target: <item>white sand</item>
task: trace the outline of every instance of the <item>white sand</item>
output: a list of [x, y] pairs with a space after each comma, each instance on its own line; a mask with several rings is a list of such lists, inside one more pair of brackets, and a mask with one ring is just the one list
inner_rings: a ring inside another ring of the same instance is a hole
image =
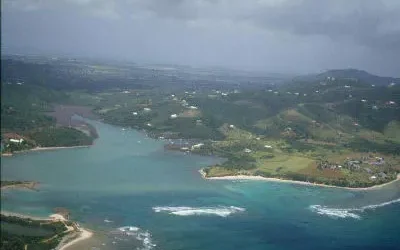
[[298, 184], [303, 185], [307, 185], [324, 187], [335, 188], [339, 188], [353, 190], [368, 190], [380, 188], [387, 185], [400, 180], [400, 174], [397, 175], [397, 179], [390, 182], [379, 185], [371, 186], [373, 187], [358, 188], [344, 187], [322, 184], [307, 182], [291, 180], [282, 179], [276, 178], [272, 178], [260, 176], [238, 175], [233, 176], [211, 177], [206, 177], [206, 176], [205, 172], [201, 169], [199, 171], [203, 178], [210, 180], [249, 180], [266, 181], [281, 182]]
[[90, 238], [91, 236], [92, 238], [93, 233], [85, 229], [81, 228], [80, 229], [80, 236], [77, 238], [60, 247], [59, 250], [64, 250], [76, 244], [77, 243]]

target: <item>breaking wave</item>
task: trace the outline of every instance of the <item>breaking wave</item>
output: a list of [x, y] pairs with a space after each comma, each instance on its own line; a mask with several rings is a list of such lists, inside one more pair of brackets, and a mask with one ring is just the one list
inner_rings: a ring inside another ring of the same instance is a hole
[[358, 208], [351, 208], [347, 209], [337, 208], [330, 208], [325, 206], [317, 205], [312, 205], [309, 207], [311, 211], [315, 212], [321, 215], [325, 215], [329, 217], [336, 218], [348, 218], [361, 219], [361, 215], [358, 215], [361, 213], [367, 210], [371, 210], [389, 205], [400, 202], [400, 198], [398, 199], [397, 199], [382, 203], [374, 205], [369, 205]]
[[144, 250], [148, 250], [152, 249], [157, 245], [153, 243], [151, 232], [147, 231], [146, 231], [134, 226], [125, 226], [117, 229], [122, 235], [126, 236], [130, 236], [141, 242], [142, 246], [142, 247], [137, 249]]
[[207, 207], [172, 207], [166, 206], [164, 207], [153, 207], [153, 211], [157, 212], [165, 212], [169, 214], [181, 216], [205, 215], [211, 216], [213, 215], [222, 217], [226, 217], [230, 215], [236, 213], [243, 212], [246, 210], [243, 208], [233, 206], [229, 206]]

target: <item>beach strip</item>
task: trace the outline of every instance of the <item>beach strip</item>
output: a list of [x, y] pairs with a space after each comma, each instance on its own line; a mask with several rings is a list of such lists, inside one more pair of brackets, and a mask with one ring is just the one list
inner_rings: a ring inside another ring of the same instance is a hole
[[64, 149], [84, 148], [88, 148], [93, 145], [82, 145], [78, 146], [71, 146], [65, 147], [67, 146], [59, 147], [37, 147], [27, 150], [16, 151], [12, 153], [2, 153], [1, 156], [5, 157], [9, 157], [14, 155], [15, 154], [25, 153], [39, 151], [50, 151]]
[[76, 238], [69, 242], [65, 244], [61, 244], [58, 249], [59, 250], [64, 250], [84, 240], [91, 238], [93, 235], [93, 233], [92, 232], [87, 230], [88, 229], [80, 228], [80, 233], [79, 237]]
[[[61, 221], [63, 222], [68, 221], [65, 217], [59, 214], [51, 214], [50, 216], [46, 217], [41, 217], [29, 215], [6, 211], [1, 211], [1, 214], [5, 216], [16, 217], [24, 219], [28, 219], [42, 221]], [[64, 240], [66, 240], [72, 235], [66, 235], [60, 243], [58, 247], [56, 249], [60, 250], [64, 250], [76, 244], [77, 243], [90, 238], [94, 235], [93, 234], [92, 232], [86, 229], [79, 226], [75, 223], [78, 228], [78, 230], [79, 236], [71, 241], [64, 244]], [[73, 227], [65, 225], [67, 227], [67, 231], [64, 232], [71, 232], [74, 230]]]
[[199, 172], [204, 179], [211, 180], [243, 180], [262, 181], [279, 182], [296, 184], [314, 186], [332, 188], [337, 188], [351, 190], [356, 190], [360, 191], [365, 190], [371, 190], [381, 188], [385, 186], [393, 183], [400, 180], [400, 174], [397, 175], [397, 179], [386, 183], [369, 187], [362, 187], [358, 188], [348, 187], [343, 187], [323, 184], [307, 182], [292, 180], [283, 179], [267, 177], [260, 176], [240, 175], [229, 176], [213, 177], [206, 177], [206, 174], [203, 169], [200, 169]]

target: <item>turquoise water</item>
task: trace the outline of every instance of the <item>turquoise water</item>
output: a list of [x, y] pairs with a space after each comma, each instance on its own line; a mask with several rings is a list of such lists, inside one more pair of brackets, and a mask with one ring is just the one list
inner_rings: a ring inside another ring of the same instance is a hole
[[106, 236], [101, 244], [93, 245], [94, 249], [161, 249], [165, 250], [190, 249], [208, 250], [239, 249], [400, 249], [400, 183], [395, 183], [379, 190], [369, 191], [355, 191], [266, 182], [203, 180], [198, 172], [200, 168], [219, 161], [219, 159], [164, 151], [163, 142], [148, 138], [142, 133], [92, 121], [101, 136], [92, 147], [28, 153], [9, 158], [2, 158], [1, 179], [34, 180], [41, 183], [39, 192], [16, 190], [2, 191], [2, 209], [16, 212], [42, 216], [52, 213], [54, 207], [64, 207], [70, 209], [72, 218]]

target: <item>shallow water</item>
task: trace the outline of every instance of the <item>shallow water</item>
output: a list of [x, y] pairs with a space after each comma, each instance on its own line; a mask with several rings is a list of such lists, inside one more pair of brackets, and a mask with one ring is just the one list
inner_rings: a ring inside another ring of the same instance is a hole
[[97, 122], [91, 122], [99, 132], [100, 137], [92, 147], [28, 153], [9, 158], [2, 158], [1, 179], [32, 180], [41, 182], [39, 192], [16, 190], [2, 190], [2, 209], [41, 216], [48, 216], [56, 206], [70, 209], [72, 218], [97, 232], [98, 238], [86, 244], [101, 249], [162, 249], [166, 250], [187, 249], [215, 250], [230, 249], [399, 249], [400, 241], [400, 182], [395, 183], [379, 190], [369, 191], [355, 191], [259, 181], [227, 181], [203, 180], [197, 169], [219, 161], [219, 159], [164, 151], [162, 141], [153, 140], [134, 130], [127, 130]]

